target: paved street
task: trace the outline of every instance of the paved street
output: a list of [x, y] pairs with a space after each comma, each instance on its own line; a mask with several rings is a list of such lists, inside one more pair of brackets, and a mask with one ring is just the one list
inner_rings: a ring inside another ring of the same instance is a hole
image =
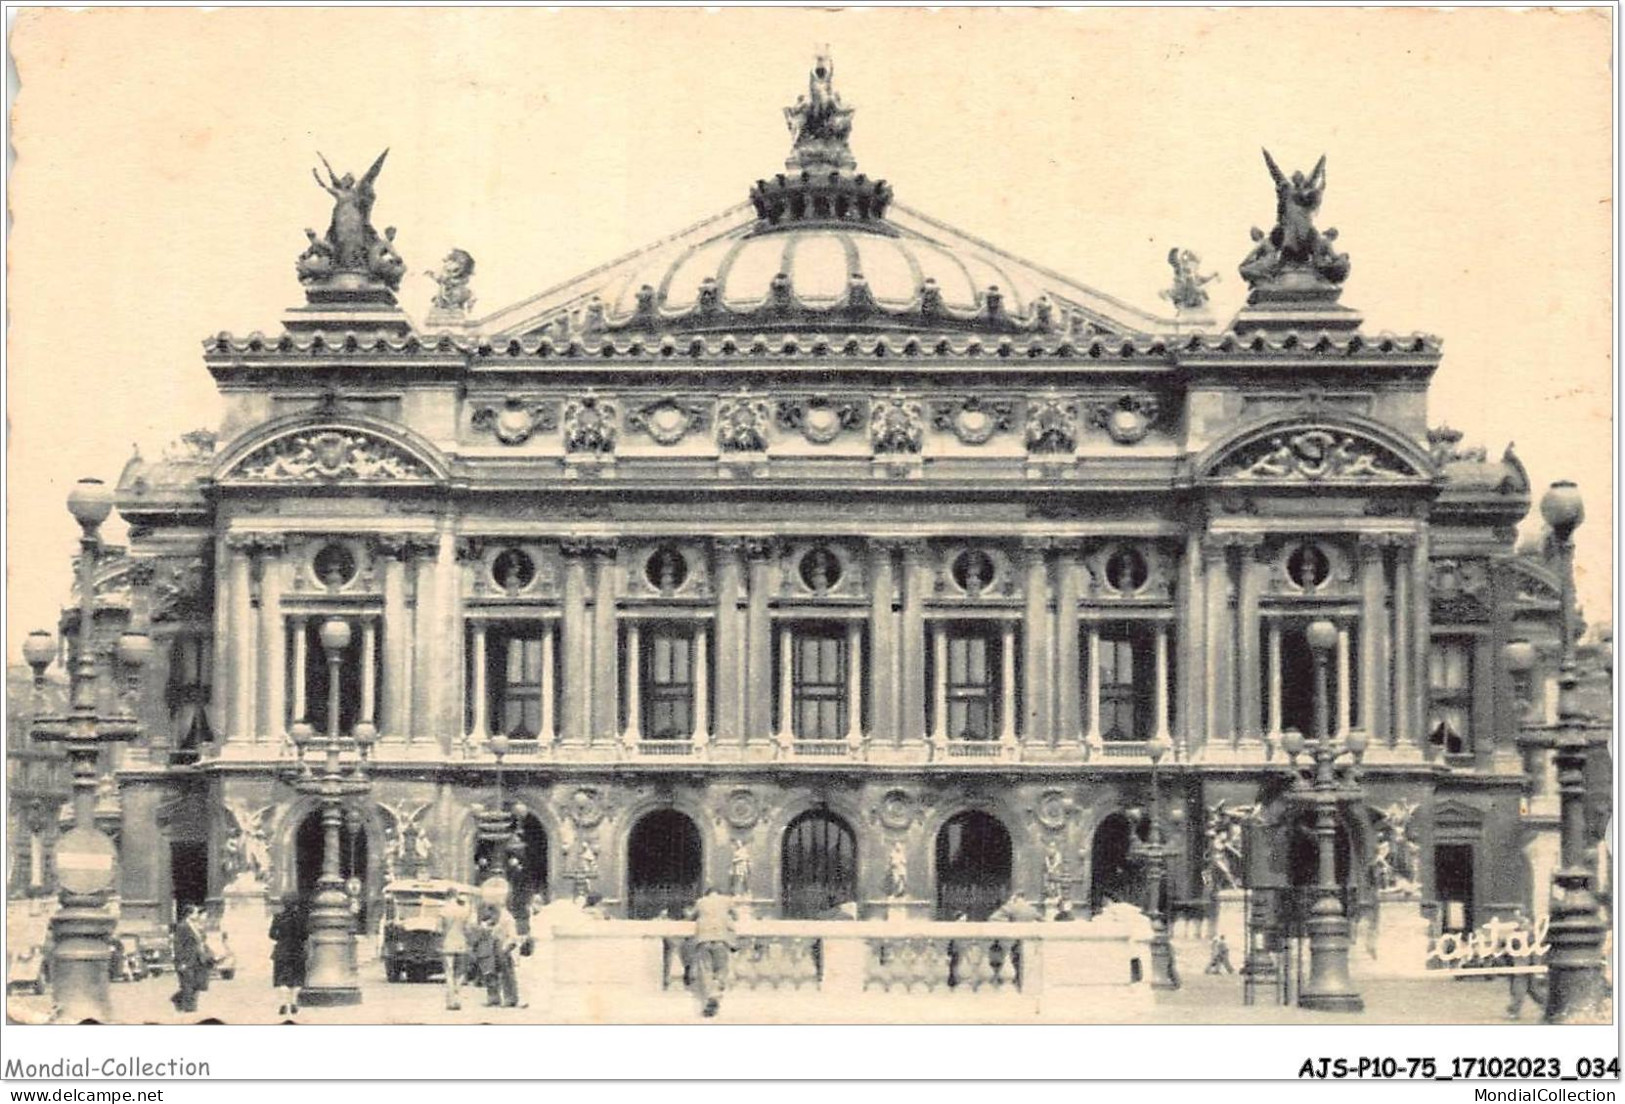
[[[1181, 940], [1177, 948], [1183, 986], [1179, 991], [1158, 993], [1152, 1014], [1134, 1021], [1175, 1024], [1504, 1023], [1508, 989], [1505, 981], [1367, 980], [1360, 984], [1367, 1011], [1361, 1016], [1314, 1013], [1273, 1003], [1273, 993], [1260, 992], [1254, 1005], [1244, 1005], [1240, 976], [1204, 976], [1205, 946]], [[533, 1006], [519, 1009], [484, 1008], [482, 990], [467, 991], [461, 1012], [446, 1012], [440, 984], [389, 984], [376, 961], [361, 965], [362, 1004], [344, 1008], [301, 1008], [297, 1021], [306, 1024], [361, 1024], [394, 1023], [440, 1024], [586, 1022], [623, 1023], [701, 1023], [698, 1001], [681, 991], [618, 999], [607, 997], [584, 1014], [579, 1008], [573, 1016], [549, 1007], [528, 959], [521, 959], [521, 995]], [[126, 1023], [196, 1023], [211, 1017], [227, 1023], [275, 1023], [278, 997], [270, 987], [268, 970], [212, 983], [195, 1015], [178, 1015], [168, 1002], [175, 985], [169, 975], [111, 987], [116, 1020]], [[716, 1022], [798, 1022], [795, 993], [730, 993]], [[953, 1003], [955, 1011], [982, 1013], [971, 1022], [1022, 1022], [1025, 1018], [1014, 1005], [1001, 1009], [998, 997]], [[921, 997], [910, 1007], [893, 1003], [901, 1019], [919, 1022], [960, 1020], [941, 999]], [[40, 1022], [49, 1012], [49, 998], [14, 994], [7, 1005], [13, 1019]], [[1523, 1022], [1538, 1023], [1540, 1010], [1531, 1003], [1524, 1008]]]

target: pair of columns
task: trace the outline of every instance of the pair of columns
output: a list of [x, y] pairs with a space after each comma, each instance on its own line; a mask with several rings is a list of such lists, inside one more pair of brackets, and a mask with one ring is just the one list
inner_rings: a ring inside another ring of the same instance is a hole
[[[231, 743], [281, 742], [292, 724], [306, 720], [308, 706], [309, 627], [335, 616], [348, 620], [359, 631], [363, 656], [358, 676], [363, 704], [359, 723], [387, 727], [390, 735], [410, 739], [414, 714], [431, 714], [436, 687], [415, 680], [421, 561], [441, 554], [440, 538], [427, 535], [378, 534], [367, 538], [367, 553], [381, 569], [381, 609], [319, 611], [302, 602], [299, 611], [289, 612], [290, 597], [298, 592], [319, 593], [318, 582], [301, 588], [294, 576], [306, 563], [287, 554], [323, 542], [278, 533], [228, 533], [223, 542], [223, 601], [217, 603], [214, 663], [217, 681], [214, 726]], [[380, 636], [384, 669], [391, 673], [382, 688], [378, 684]], [[430, 610], [426, 615], [448, 623], [452, 618]], [[453, 590], [441, 583], [442, 599], [455, 597]], [[287, 677], [291, 647], [293, 680]]]
[[[1282, 569], [1273, 550], [1267, 553], [1264, 533], [1216, 533], [1188, 544], [1186, 623], [1201, 641], [1203, 655], [1187, 650], [1188, 661], [1202, 660], [1190, 673], [1186, 739], [1233, 745], [1277, 738], [1281, 732], [1282, 618], [1296, 616], [1290, 602], [1278, 602], [1266, 613], [1262, 599], [1271, 584], [1271, 574]], [[1391, 747], [1419, 747], [1426, 737], [1424, 720], [1429, 629], [1425, 537], [1420, 534], [1359, 534], [1354, 593], [1346, 613], [1327, 613], [1340, 629], [1335, 670], [1340, 690], [1334, 725], [1340, 734], [1350, 730], [1354, 718], [1353, 671], [1359, 671], [1358, 724], [1376, 741]], [[1351, 647], [1351, 628], [1359, 626], [1357, 651]], [[1305, 598], [1315, 598], [1330, 587], [1330, 580]]]

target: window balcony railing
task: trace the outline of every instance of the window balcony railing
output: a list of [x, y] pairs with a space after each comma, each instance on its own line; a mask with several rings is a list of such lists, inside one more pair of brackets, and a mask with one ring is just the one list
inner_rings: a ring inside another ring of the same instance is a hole
[[792, 741], [793, 752], [798, 757], [845, 757], [851, 753], [852, 745], [846, 740], [798, 739]]
[[665, 739], [643, 739], [636, 742], [637, 754], [641, 757], [685, 757], [694, 755], [698, 749], [695, 741], [691, 739]]
[[1145, 740], [1105, 740], [1100, 743], [1099, 748], [1103, 758], [1148, 758], [1151, 741]]
[[1000, 741], [984, 740], [952, 740], [943, 745], [949, 758], [984, 759], [999, 759], [1005, 756], [1006, 745]]

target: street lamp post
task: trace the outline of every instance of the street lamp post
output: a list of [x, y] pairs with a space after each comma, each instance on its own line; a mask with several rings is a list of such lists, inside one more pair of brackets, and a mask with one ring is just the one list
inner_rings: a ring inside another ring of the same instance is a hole
[[1147, 752], [1151, 762], [1151, 789], [1149, 838], [1142, 850], [1146, 865], [1146, 880], [1148, 884], [1147, 915], [1152, 928], [1150, 947], [1150, 983], [1153, 990], [1178, 990], [1180, 984], [1162, 905], [1168, 847], [1163, 829], [1159, 769], [1160, 761], [1171, 748], [1171, 742], [1165, 737], [1158, 737], [1149, 742]]
[[[1329, 658], [1338, 641], [1338, 630], [1329, 620], [1312, 621], [1306, 633], [1314, 664], [1314, 744], [1310, 750], [1313, 765], [1306, 779], [1296, 766], [1297, 757], [1305, 750], [1302, 734], [1293, 730], [1283, 734], [1282, 745], [1291, 759], [1294, 776], [1291, 798], [1312, 810], [1318, 861], [1313, 903], [1308, 924], [1310, 943], [1310, 975], [1300, 988], [1299, 1005], [1312, 1010], [1362, 1012], [1364, 1003], [1349, 977], [1349, 923], [1340, 897], [1336, 874], [1336, 842], [1338, 811], [1342, 804], [1361, 800], [1356, 765], [1366, 746], [1364, 733], [1349, 732], [1341, 749], [1332, 743], [1329, 733]], [[1353, 760], [1347, 765], [1337, 762], [1345, 753]]]
[[[320, 639], [329, 667], [327, 733], [321, 737], [301, 732], [296, 735], [299, 769], [293, 784], [300, 792], [313, 796], [320, 801], [323, 832], [322, 868], [309, 916], [308, 961], [305, 983], [298, 1002], [312, 1006], [354, 1005], [361, 1001], [356, 968], [355, 927], [341, 866], [341, 835], [346, 801], [370, 791], [366, 769], [370, 739], [360, 732], [351, 740], [340, 736], [340, 665], [353, 633], [350, 624], [336, 617], [321, 624]], [[305, 757], [308, 750], [323, 754], [322, 770], [313, 772]], [[343, 755], [353, 741], [357, 754], [346, 763]]]
[[504, 795], [503, 770], [505, 756], [512, 748], [507, 736], [498, 734], [489, 738], [488, 745], [496, 760], [496, 802], [492, 809], [477, 809], [477, 824], [481, 840], [487, 844], [488, 872], [484, 882], [491, 887], [482, 892], [482, 900], [493, 906], [510, 908], [522, 926], [526, 926], [525, 918], [519, 916], [515, 907], [519, 890], [517, 871], [520, 853], [524, 847], [520, 832], [520, 824], [528, 809], [521, 803], [515, 802], [510, 810]]
[[1584, 519], [1583, 501], [1574, 482], [1555, 481], [1540, 502], [1541, 513], [1553, 536], [1560, 562], [1561, 605], [1560, 658], [1556, 725], [1543, 737], [1525, 728], [1525, 744], [1553, 748], [1560, 797], [1561, 863], [1553, 878], [1548, 936], [1551, 948], [1548, 960], [1549, 991], [1543, 1016], [1547, 1023], [1597, 1023], [1611, 1020], [1609, 992], [1603, 981], [1601, 949], [1607, 927], [1600, 918], [1592, 880], [1589, 835], [1586, 822], [1586, 770], [1594, 734], [1608, 730], [1589, 721], [1579, 709], [1573, 626], [1573, 533]]
[[[94, 656], [95, 572], [103, 550], [98, 528], [112, 511], [112, 492], [101, 480], [81, 479], [67, 500], [70, 512], [82, 529], [78, 567], [79, 615], [75, 655], [70, 670], [70, 709], [66, 716], [36, 716], [30, 732], [36, 741], [63, 743], [72, 771], [74, 827], [57, 842], [57, 860], [60, 908], [50, 922], [53, 950], [51, 965], [55, 1019], [65, 1022], [110, 1020], [108, 956], [116, 921], [107, 906], [113, 888], [117, 849], [95, 823], [99, 752], [103, 745], [134, 739], [139, 732], [135, 718], [127, 713], [100, 714], [98, 706], [100, 676]], [[56, 650], [49, 632], [35, 631], [24, 645], [25, 657], [33, 669], [36, 687], [43, 686], [44, 672]], [[150, 645], [131, 632], [115, 653], [130, 678], [150, 652]]]

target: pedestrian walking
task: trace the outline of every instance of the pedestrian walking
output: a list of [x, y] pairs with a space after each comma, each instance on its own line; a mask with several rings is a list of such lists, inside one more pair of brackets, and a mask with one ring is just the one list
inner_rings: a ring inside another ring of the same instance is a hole
[[1211, 943], [1210, 960], [1205, 970], [1206, 974], [1213, 975], [1222, 973], [1227, 974], [1234, 974], [1234, 970], [1230, 956], [1230, 950], [1225, 936], [1221, 933], [1216, 935]]
[[303, 902], [297, 894], [289, 894], [284, 899], [281, 909], [273, 919], [268, 934], [272, 942], [273, 986], [282, 998], [277, 1015], [285, 1017], [297, 1014], [299, 990], [304, 986], [307, 957], [308, 916]]
[[447, 889], [439, 914], [439, 927], [445, 979], [445, 1007], [451, 1011], [461, 1010], [460, 991], [470, 947], [469, 928], [471, 918], [469, 909], [455, 889]]
[[720, 997], [728, 985], [732, 953], [735, 945], [735, 921], [737, 916], [733, 901], [719, 892], [715, 887], [710, 887], [689, 911], [696, 922], [694, 941], [695, 971], [703, 1003], [703, 1016], [714, 1017], [720, 1008]]
[[477, 983], [487, 991], [487, 1007], [499, 1005], [498, 994], [495, 930], [495, 910], [487, 906], [482, 906], [469, 930], [469, 952]]
[[521, 940], [516, 921], [510, 909], [506, 907], [500, 907], [495, 910], [492, 932], [494, 959], [494, 990], [488, 982], [488, 997], [494, 997], [496, 1003], [509, 1008], [527, 1006], [520, 1002], [517, 983], [516, 960]]
[[173, 956], [178, 988], [170, 1000], [178, 1012], [189, 1013], [197, 1011], [198, 993], [207, 989], [211, 964], [205, 941], [200, 911], [196, 905], [185, 905], [182, 911], [182, 917], [175, 927], [173, 946]]

